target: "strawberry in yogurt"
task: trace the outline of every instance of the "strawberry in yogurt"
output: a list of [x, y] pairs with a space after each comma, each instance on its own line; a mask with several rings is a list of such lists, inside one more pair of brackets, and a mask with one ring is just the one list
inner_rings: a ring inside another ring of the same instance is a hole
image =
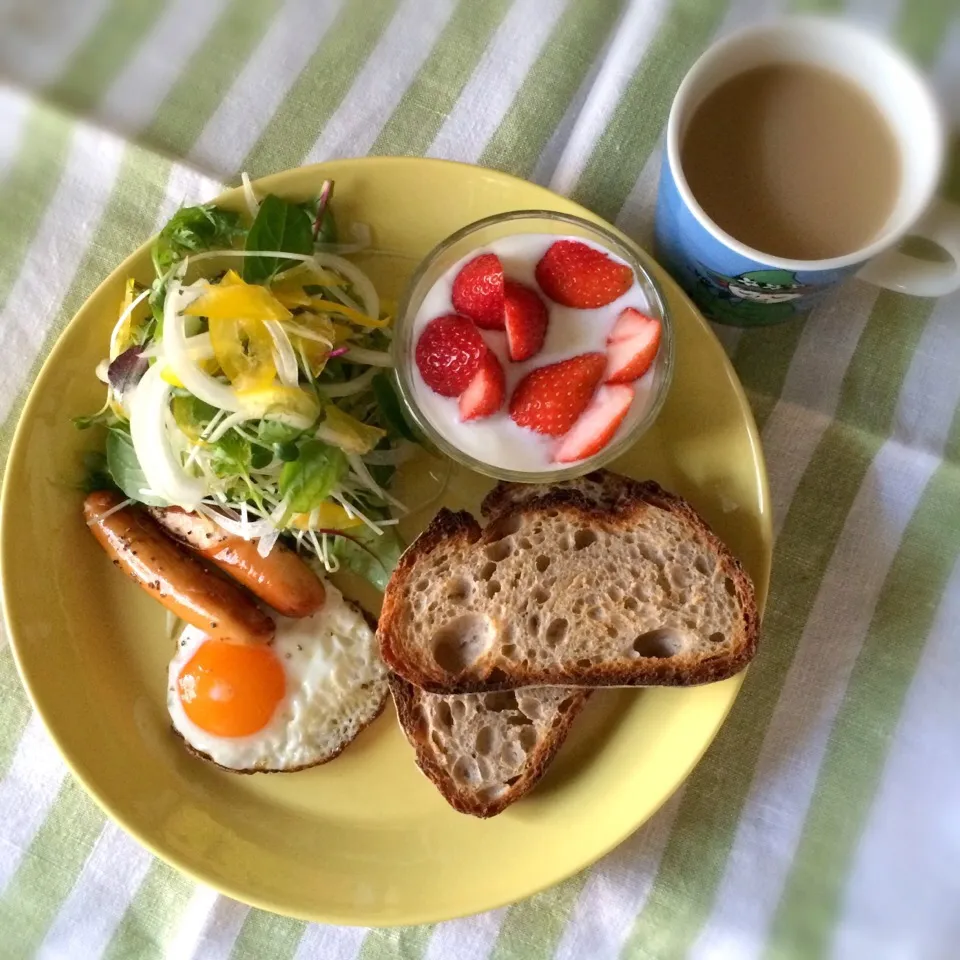
[[497, 468], [538, 474], [591, 458], [644, 417], [653, 400], [653, 366], [660, 346], [661, 322], [653, 312], [631, 267], [597, 244], [579, 238], [521, 232], [498, 239], [454, 264], [437, 280], [421, 302], [413, 324], [414, 371], [412, 381], [417, 406], [438, 433], [469, 456]]

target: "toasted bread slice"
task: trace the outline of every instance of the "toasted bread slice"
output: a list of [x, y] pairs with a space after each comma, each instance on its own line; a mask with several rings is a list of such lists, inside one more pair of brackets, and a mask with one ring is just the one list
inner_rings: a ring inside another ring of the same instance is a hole
[[589, 696], [590, 691], [556, 687], [526, 688], [514, 691], [446, 696], [427, 693], [392, 674], [389, 682], [402, 729], [416, 752], [417, 763], [451, 806], [461, 812], [482, 818], [492, 817], [529, 792], [536, 785], [564, 741], [572, 723]]
[[752, 584], [742, 567], [689, 504], [656, 485], [603, 472], [546, 489], [501, 485], [486, 499], [491, 521], [483, 530], [469, 513], [442, 510], [401, 558], [386, 591], [378, 634], [382, 657], [394, 672], [431, 693], [488, 692], [528, 685], [594, 686], [689, 685], [723, 679], [740, 671], [756, 653], [758, 614]]

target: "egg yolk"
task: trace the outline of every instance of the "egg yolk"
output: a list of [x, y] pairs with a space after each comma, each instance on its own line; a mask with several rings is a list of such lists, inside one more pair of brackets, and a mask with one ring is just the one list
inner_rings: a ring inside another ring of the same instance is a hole
[[224, 737], [240, 737], [252, 734], [266, 726], [285, 693], [286, 683], [283, 668], [271, 648], [263, 645], [244, 645], [209, 639], [201, 645], [179, 673], [177, 683], [178, 695], [188, 718], [200, 728], [214, 735]]

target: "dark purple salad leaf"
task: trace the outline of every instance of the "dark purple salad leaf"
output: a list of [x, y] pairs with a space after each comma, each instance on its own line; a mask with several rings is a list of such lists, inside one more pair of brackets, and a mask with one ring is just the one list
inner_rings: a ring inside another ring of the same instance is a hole
[[149, 368], [148, 360], [142, 356], [143, 345], [134, 345], [121, 353], [109, 364], [107, 375], [109, 384], [118, 396], [122, 398], [125, 392], [136, 385]]

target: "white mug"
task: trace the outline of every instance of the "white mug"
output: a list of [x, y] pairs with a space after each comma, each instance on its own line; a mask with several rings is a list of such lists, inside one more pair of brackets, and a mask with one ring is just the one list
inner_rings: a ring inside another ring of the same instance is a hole
[[[938, 296], [960, 289], [960, 208], [935, 198], [946, 154], [946, 122], [928, 85], [911, 63], [883, 39], [842, 21], [819, 17], [792, 17], [743, 29], [708, 49], [693, 65], [678, 89], [669, 115], [656, 214], [656, 246], [658, 257], [708, 317], [737, 325], [767, 325], [807, 313], [831, 287], [852, 274], [880, 286], [919, 296]], [[711, 220], [693, 197], [680, 163], [681, 147], [687, 124], [702, 101], [727, 79], [752, 68], [786, 61], [822, 66], [849, 78], [872, 97], [893, 130], [901, 153], [901, 185], [893, 209], [879, 233], [862, 248], [842, 256], [818, 260], [794, 260], [770, 256], [737, 240]], [[894, 249], [906, 235], [923, 236], [939, 246], [952, 258], [952, 262], [928, 262]]]

